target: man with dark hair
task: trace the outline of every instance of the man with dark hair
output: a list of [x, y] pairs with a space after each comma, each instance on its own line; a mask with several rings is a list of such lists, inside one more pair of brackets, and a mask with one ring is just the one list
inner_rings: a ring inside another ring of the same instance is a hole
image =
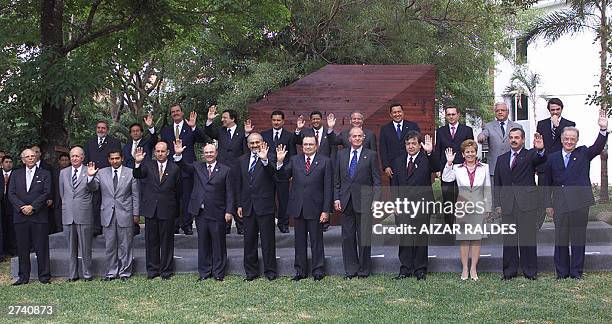
[[[57, 166], [53, 168], [52, 172], [53, 184], [53, 217], [54, 221], [50, 223], [50, 233], [57, 233], [63, 231], [62, 216], [62, 202], [61, 197], [59, 193], [59, 179], [60, 171], [66, 167], [70, 166], [70, 155], [65, 152], [59, 152], [57, 159]], [[51, 224], [53, 224], [54, 228], [51, 228]]]
[[[426, 135], [424, 144], [421, 144], [421, 135], [419, 131], [410, 130], [405, 132], [404, 141], [404, 153], [394, 159], [391, 165], [392, 171], [391, 185], [394, 198], [402, 198], [414, 202], [422, 201], [426, 203], [434, 200], [431, 178], [432, 173], [439, 171], [439, 164], [436, 155], [432, 154], [433, 148], [433, 141], [430, 135]], [[401, 265], [397, 280], [415, 276], [417, 280], [426, 280], [428, 256], [428, 235], [420, 232], [423, 225], [429, 225], [430, 215], [426, 209], [425, 212], [419, 211], [416, 215], [400, 214], [396, 215], [396, 224], [413, 226], [416, 230], [416, 234], [403, 234], [400, 238], [400, 243], [398, 255]]]
[[392, 162], [399, 156], [405, 154], [405, 149], [404, 138], [407, 132], [411, 130], [420, 132], [420, 128], [416, 123], [404, 119], [404, 111], [403, 106], [399, 103], [394, 103], [390, 105], [389, 114], [392, 120], [391, 122], [382, 126], [380, 132], [380, 140], [379, 147], [382, 167], [386, 175], [392, 179], [393, 176]]
[[13, 222], [13, 214], [14, 212], [13, 207], [8, 197], [9, 187], [13, 169], [13, 161], [11, 155], [5, 155], [1, 160], [2, 176], [0, 179], [3, 190], [3, 194], [0, 198], [2, 213], [2, 231], [4, 250], [6, 255], [17, 255], [17, 247], [14, 223]]
[[13, 216], [17, 241], [17, 249], [19, 265], [18, 278], [13, 284], [15, 286], [29, 283], [31, 267], [30, 260], [30, 253], [32, 246], [36, 254], [36, 258], [38, 266], [38, 278], [41, 283], [46, 284], [50, 283], [51, 274], [50, 270], [48, 228], [49, 217], [46, 202], [51, 194], [51, 174], [46, 170], [36, 167], [36, 153], [30, 149], [25, 149], [21, 154], [24, 167], [14, 171], [10, 181], [8, 197], [14, 209]]
[[[96, 137], [89, 139], [86, 143], [84, 148], [85, 158], [82, 164], [86, 164], [89, 162], [94, 162], [98, 168], [109, 167], [107, 156], [111, 150], [121, 150], [121, 142], [109, 134], [110, 131], [108, 122], [103, 120], [96, 121]], [[101, 198], [99, 193], [93, 194], [93, 236], [101, 235], [102, 231], [100, 216], [100, 210]]]
[[[170, 156], [174, 155], [174, 143], [176, 139], [180, 139], [185, 147], [183, 154], [184, 161], [190, 163], [196, 160], [194, 143], [206, 143], [211, 141], [202, 130], [196, 126], [197, 114], [194, 110], [190, 114], [189, 119], [185, 119], [181, 105], [177, 103], [170, 105], [170, 112], [173, 124], [164, 126], [160, 132], [161, 141], [165, 142]], [[175, 234], [179, 234], [179, 228], [182, 228], [184, 235], [193, 235], [193, 221], [192, 217], [188, 212], [189, 199], [193, 186], [193, 178], [187, 172], [182, 172], [181, 189], [181, 198], [180, 200], [181, 212], [175, 220]]]
[[296, 274], [292, 280], [297, 281], [304, 279], [308, 276], [308, 260], [307, 245], [310, 240], [312, 261], [311, 270], [315, 281], [321, 281], [325, 275], [325, 263], [323, 233], [323, 224], [329, 221], [330, 214], [332, 210], [333, 198], [333, 168], [331, 160], [326, 156], [317, 152], [317, 139], [313, 136], [303, 136], [302, 141], [302, 154], [295, 155], [288, 161], [284, 161], [287, 154], [286, 148], [281, 145], [277, 150], [277, 169], [281, 176], [291, 178], [292, 183], [289, 196], [288, 214], [293, 217], [295, 226], [294, 230], [295, 236], [294, 242], [295, 248], [295, 265]]
[[[288, 151], [287, 156], [289, 158], [296, 155], [296, 135], [284, 128], [285, 115], [281, 110], [276, 110], [271, 113], [272, 128], [266, 130], [261, 133], [262, 138], [267, 143], [271, 155], [275, 157], [278, 145], [284, 145]], [[289, 194], [289, 179], [277, 178], [275, 185], [275, 196], [278, 201], [277, 213], [276, 217], [278, 221], [277, 225], [281, 233], [289, 233], [289, 220], [286, 212]]]
[[[239, 178], [239, 158], [244, 154], [249, 152], [246, 144], [246, 136], [252, 132], [253, 128], [249, 119], [244, 124], [244, 128], [238, 126], [238, 116], [236, 111], [232, 109], [227, 109], [222, 112], [221, 117], [221, 128], [213, 124], [215, 118], [219, 116], [217, 112], [217, 107], [213, 105], [209, 108], [205, 131], [208, 136], [218, 141], [217, 149], [218, 153], [218, 162], [231, 168], [230, 177], [234, 188], [238, 188]], [[237, 233], [241, 235], [244, 234], [242, 219], [235, 218]], [[231, 218], [226, 227], [226, 234], [229, 234], [231, 230]]]
[[545, 172], [547, 189], [545, 203], [547, 215], [554, 218], [555, 228], [555, 248], [554, 257], [557, 279], [562, 279], [570, 277], [574, 279], [581, 279], [583, 274], [586, 237], [589, 209], [595, 203], [589, 174], [591, 161], [603, 151], [608, 138], [608, 120], [606, 111], [600, 111], [598, 123], [599, 133], [593, 145], [589, 147], [585, 146], [577, 146], [579, 135], [578, 129], [572, 126], [566, 127], [561, 135], [562, 149], [548, 155], [548, 161]]
[[495, 186], [494, 195], [494, 204], [497, 214], [502, 214], [502, 224], [516, 225], [516, 233], [504, 235], [503, 258], [503, 280], [509, 280], [517, 276], [519, 263], [526, 279], [535, 280], [537, 276], [537, 265], [536, 214], [540, 197], [536, 194], [535, 173], [536, 167], [546, 161], [542, 137], [539, 133], [534, 133], [534, 149], [524, 149], [525, 137], [524, 129], [516, 127], [509, 130], [508, 135], [510, 150], [498, 157], [494, 175]]
[[[439, 127], [436, 131], [434, 153], [440, 162], [440, 170], [444, 170], [444, 166], [447, 162], [445, 152], [446, 148], [452, 148], [454, 152], [461, 152], [460, 145], [466, 140], [474, 138], [472, 128], [459, 122], [460, 116], [459, 108], [452, 106], [445, 107], [445, 114], [447, 125]], [[458, 189], [456, 181], [450, 182], [441, 181], [442, 198], [444, 202], [450, 202], [454, 205], [457, 199], [458, 193]], [[452, 211], [444, 214], [445, 224], [454, 224], [455, 215]], [[455, 159], [452, 164], [460, 164], [464, 162], [463, 154], [455, 154]], [[454, 240], [447, 242], [451, 244]], [[455, 235], [450, 236], [454, 238]]]

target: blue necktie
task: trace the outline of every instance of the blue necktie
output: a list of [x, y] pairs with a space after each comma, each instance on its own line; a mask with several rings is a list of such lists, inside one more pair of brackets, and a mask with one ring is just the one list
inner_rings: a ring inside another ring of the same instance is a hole
[[502, 135], [502, 137], [505, 137], [505, 130], [504, 128], [505, 122], [503, 121], [500, 122], [500, 127]]
[[257, 155], [253, 154], [253, 161], [250, 166], [249, 169], [249, 174], [252, 178], [255, 169], [258, 158]]
[[349, 177], [352, 178], [354, 177], [356, 171], [357, 163], [357, 155], [358, 151], [354, 149], [352, 158], [349, 166]]
[[398, 140], [401, 140], [401, 136], [402, 132], [400, 124], [397, 124], [397, 128], [396, 132], [397, 134]]
[[566, 154], [564, 158], [564, 163], [566, 169], [569, 163], [570, 155], [572, 154]]

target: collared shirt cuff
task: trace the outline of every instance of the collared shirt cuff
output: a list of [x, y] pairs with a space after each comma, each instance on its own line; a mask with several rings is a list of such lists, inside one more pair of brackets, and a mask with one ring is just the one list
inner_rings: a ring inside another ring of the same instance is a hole
[[544, 156], [545, 150], [545, 149], [540, 150], [542, 151], [537, 151], [537, 153], [540, 157], [543, 156]]
[[208, 127], [209, 126], [214, 122], [207, 120], [206, 124], [204, 125]]
[[155, 129], [156, 128], [152, 127], [148, 129], [150, 134], [154, 134], [155, 133]]
[[88, 174], [87, 179], [87, 183], [89, 183], [93, 180], [94, 176], [89, 176]]
[[607, 130], [601, 130], [601, 128], [599, 134], [603, 135], [601, 136], [606, 136], [608, 132]]
[[269, 161], [270, 160], [265, 159], [267, 160], [260, 160], [263, 166], [267, 166]]
[[142, 163], [135, 163], [135, 168], [138, 168], [141, 164]]
[[182, 155], [178, 155], [174, 154], [173, 157], [174, 162], [178, 162], [182, 160]]
[[280, 170], [282, 168], [283, 164], [284, 163], [277, 163], [276, 168], [278, 170]]

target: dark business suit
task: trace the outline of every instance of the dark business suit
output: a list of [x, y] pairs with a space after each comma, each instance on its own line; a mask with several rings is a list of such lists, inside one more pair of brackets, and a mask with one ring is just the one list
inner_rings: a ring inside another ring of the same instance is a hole
[[[53, 183], [52, 197], [53, 201], [53, 216], [54, 222], [50, 223], [50, 232], [52, 233], [59, 232], [63, 231], [62, 212], [62, 201], [59, 190], [59, 177], [61, 169], [58, 168], [60, 167], [52, 169], [51, 175], [52, 173]], [[56, 228], [51, 228], [52, 224]]]
[[[444, 166], [447, 162], [445, 152], [446, 148], [452, 148], [455, 154], [455, 158], [452, 164], [460, 164], [464, 162], [464, 159], [461, 152], [461, 145], [465, 140], [474, 139], [472, 128], [463, 124], [457, 123], [454, 137], [452, 136], [451, 129], [451, 125], [447, 125], [440, 127], [436, 130], [436, 142], [434, 152], [435, 153], [440, 162], [439, 170], [443, 170]], [[450, 202], [455, 203], [458, 195], [458, 190], [456, 181], [450, 182], [441, 181], [442, 198], [444, 202]], [[454, 224], [455, 215], [451, 212], [444, 215], [446, 225], [447, 224]]]
[[[412, 171], [408, 174], [408, 154], [404, 147], [404, 153], [395, 159], [392, 164], [393, 177], [391, 179], [392, 192], [394, 198], [408, 199], [410, 201], [433, 201], [433, 192], [431, 178], [431, 174], [438, 171], [439, 163], [435, 154], [428, 155], [422, 148], [412, 163], [414, 164]], [[427, 273], [428, 251], [428, 238], [427, 234], [416, 234], [412, 235], [402, 235], [400, 239], [400, 243], [398, 255], [401, 263], [399, 276], [409, 276], [414, 275], [418, 277], [423, 276]], [[423, 225], [429, 225], [430, 219], [430, 214], [419, 213], [414, 218], [404, 214], [400, 215], [396, 215], [396, 224], [407, 224], [413, 226], [418, 233]]]
[[[296, 136], [294, 132], [291, 132], [283, 128], [280, 136], [278, 140], [274, 141], [274, 130], [271, 128], [262, 132], [261, 135], [263, 139], [268, 145], [270, 154], [274, 157], [276, 156], [276, 150], [277, 146], [283, 144], [287, 150], [286, 160], [297, 154], [296, 147]], [[278, 222], [278, 228], [288, 228], [289, 224], [289, 218], [287, 214], [287, 204], [289, 196], [289, 180], [285, 179], [277, 178], [275, 188], [275, 196], [278, 201], [278, 207], [276, 211]]]
[[140, 204], [140, 214], [145, 217], [146, 267], [148, 278], [157, 276], [168, 277], [173, 274], [174, 230], [175, 220], [178, 216], [181, 185], [181, 171], [174, 162], [167, 160], [163, 176], [160, 182], [159, 167], [158, 161], [145, 161], [133, 170], [133, 177], [141, 180], [142, 198]]
[[361, 153], [357, 158], [357, 162], [353, 176], [350, 173], [350, 166], [354, 153], [354, 148], [349, 147], [339, 151], [334, 170], [334, 200], [339, 200], [342, 208], [342, 247], [344, 268], [346, 276], [369, 276], [371, 267], [371, 241], [368, 236], [372, 229], [370, 209], [372, 204], [372, 200], [380, 200], [380, 170], [376, 151], [362, 148]]
[[246, 278], [259, 276], [258, 255], [258, 236], [261, 236], [261, 247], [264, 266], [264, 273], [268, 278], [277, 276], [276, 264], [274, 220], [275, 204], [274, 198], [275, 186], [275, 160], [270, 152], [266, 167], [259, 158], [251, 172], [251, 154], [244, 154], [240, 159], [240, 182], [238, 190], [238, 207], [242, 208], [244, 231], [244, 265]]
[[[228, 128], [224, 127], [218, 127], [212, 124], [205, 127], [206, 134], [210, 137], [218, 141], [217, 150], [218, 152], [217, 161], [229, 167], [232, 171], [230, 174], [230, 178], [232, 182], [232, 187], [237, 188], [239, 181], [239, 158], [244, 154], [249, 152], [246, 142], [245, 132], [243, 128], [236, 126], [233, 134], [230, 139], [228, 132]], [[236, 218], [236, 226], [238, 233], [242, 233], [243, 231], [242, 219]], [[231, 229], [231, 221], [226, 226], [226, 232], [229, 233]]]
[[[193, 186], [193, 179], [187, 172], [182, 172], [181, 187], [182, 185], [180, 201], [181, 211], [175, 222], [175, 232], [181, 228], [185, 231], [191, 231], [193, 226], [192, 221], [192, 217], [188, 212], [188, 206]], [[191, 163], [197, 160], [194, 147], [194, 143], [207, 143], [211, 141], [201, 129], [197, 127], [193, 130], [188, 126], [185, 120], [180, 131], [179, 137], [182, 141], [182, 143], [185, 148], [182, 154], [183, 161], [187, 163]], [[175, 132], [173, 128], [176, 124], [172, 123], [163, 127], [160, 132], [160, 139], [167, 144], [169, 151], [170, 160], [174, 153]]]
[[391, 122], [382, 126], [380, 132], [379, 152], [383, 171], [386, 167], [391, 167], [393, 162], [396, 158], [405, 154], [406, 152], [404, 140], [404, 137], [409, 130], [413, 130], [420, 131], [419, 126], [415, 123], [404, 119], [401, 130], [401, 136], [398, 138], [394, 122]]
[[198, 270], [200, 278], [207, 278], [213, 276], [217, 278], [224, 278], [227, 259], [225, 224], [225, 213], [235, 214], [235, 197], [233, 183], [230, 175], [231, 169], [218, 161], [211, 170], [210, 177], [207, 169], [208, 163], [195, 161], [191, 164], [181, 161], [176, 162], [181, 169], [194, 177], [194, 187], [191, 195], [188, 209], [190, 214], [196, 216], [196, 225], [198, 236]]
[[[2, 198], [0, 198], [0, 263], [4, 258], [5, 254], [4, 243], [4, 236], [3, 232], [4, 232], [3, 220], [4, 216], [3, 215]], [[5, 190], [4, 189], [4, 181], [3, 176], [0, 182], [0, 197], [4, 197]]]
[[546, 155], [540, 154], [534, 149], [528, 150], [523, 147], [515, 158], [517, 162], [512, 162], [514, 166], [511, 168], [511, 159], [512, 150], [501, 155], [497, 159], [494, 177], [495, 186], [494, 195], [494, 207], [501, 207], [503, 224], [516, 224], [516, 234], [504, 235], [503, 258], [503, 277], [513, 277], [517, 275], [519, 262], [525, 277], [529, 278], [537, 276], [537, 257], [536, 220], [538, 204], [540, 197], [537, 193], [537, 189], [535, 181], [535, 171], [537, 167], [546, 161]]
[[310, 237], [312, 261], [312, 275], [317, 276], [324, 276], [325, 270], [323, 231], [323, 226], [320, 222], [321, 212], [327, 212], [331, 218], [332, 213], [333, 195], [333, 168], [331, 160], [327, 157], [317, 153], [312, 159], [310, 169], [307, 174], [305, 167], [305, 157], [302, 153], [294, 156], [284, 163], [280, 171], [281, 175], [292, 179], [287, 213], [294, 218], [295, 243], [295, 268], [297, 276], [306, 277], [308, 273], [307, 247], [308, 237]]
[[[317, 154], [320, 154], [330, 158], [332, 158], [337, 150], [336, 140], [336, 136], [334, 132], [328, 133], [328, 128], [322, 127], [318, 130], [318, 134], [320, 138], [320, 143], [317, 150]], [[303, 138], [307, 136], [314, 137], [315, 135], [315, 130], [312, 128], [305, 128], [300, 131], [299, 135], [296, 133], [296, 144], [301, 145]]]
[[[373, 151], [377, 151], [377, 144], [376, 135], [371, 131], [367, 129], [362, 128], [364, 134], [363, 147]], [[344, 130], [337, 135], [335, 139], [335, 143], [334, 144], [343, 146], [343, 148], [350, 148], [351, 146], [349, 132], [354, 127], [350, 126], [348, 129]]]
[[[563, 278], [570, 276], [579, 279], [582, 275], [584, 266], [585, 240], [589, 209], [594, 203], [589, 173], [591, 160], [601, 153], [607, 141], [608, 136], [599, 134], [594, 144], [590, 147], [582, 146], [578, 147], [570, 154], [567, 167], [565, 167], [562, 150], [549, 155], [545, 172], [546, 176], [547, 192], [545, 201], [546, 207], [552, 207], [554, 211], [555, 235], [555, 252], [554, 257], [557, 276]], [[569, 251], [569, 245], [571, 245], [571, 258]]]
[[[87, 165], [88, 162], [94, 162], [97, 169], [99, 169], [110, 166], [108, 159], [108, 153], [111, 151], [121, 151], [121, 142], [112, 136], [108, 135], [104, 138], [102, 145], [98, 145], [98, 137], [96, 136], [88, 140], [84, 148], [85, 158], [82, 164]], [[100, 216], [101, 196], [99, 191], [94, 193], [92, 202], [93, 206], [93, 221], [94, 235], [98, 235], [102, 233], [101, 219]]]
[[[13, 171], [9, 188], [8, 197], [14, 207], [13, 216], [17, 241], [17, 251], [19, 262], [19, 280], [23, 282], [28, 282], [30, 275], [30, 251], [32, 244], [36, 255], [38, 266], [38, 275], [39, 281], [44, 282], [49, 281], [51, 277], [50, 269], [48, 229], [49, 221], [48, 210], [46, 202], [51, 197], [51, 175], [48, 171], [41, 168], [35, 169], [30, 187], [28, 192], [26, 185], [26, 168], [21, 168]], [[34, 209], [33, 214], [26, 216], [21, 211], [21, 207], [31, 205]]]
[[4, 190], [4, 194], [0, 198], [1, 203], [2, 215], [2, 228], [4, 251], [6, 255], [17, 255], [17, 247], [15, 229], [13, 221], [13, 207], [8, 197], [9, 187], [13, 175], [12, 170], [8, 179], [8, 183], [4, 183], [4, 171], [1, 171], [0, 182]]

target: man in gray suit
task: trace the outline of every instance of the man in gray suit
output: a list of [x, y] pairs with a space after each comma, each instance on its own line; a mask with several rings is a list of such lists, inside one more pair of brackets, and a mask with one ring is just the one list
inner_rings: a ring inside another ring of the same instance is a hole
[[133, 226], [139, 222], [139, 187], [138, 182], [133, 176], [133, 169], [123, 166], [123, 153], [118, 150], [111, 150], [108, 154], [109, 167], [103, 168], [98, 171], [93, 162], [88, 165], [88, 188], [93, 191], [100, 190], [102, 199], [101, 204], [101, 221], [103, 229], [107, 262], [107, 270], [103, 281], [109, 281], [119, 278], [124, 281], [129, 279], [132, 274], [133, 239], [134, 235]]
[[362, 129], [364, 135], [363, 138], [363, 147], [373, 151], [377, 151], [376, 143], [377, 143], [376, 135], [370, 130], [363, 128], [364, 118], [363, 114], [358, 111], [353, 111], [350, 116], [350, 127], [339, 134], [335, 139], [334, 144], [341, 145], [345, 148], [350, 148], [352, 145], [350, 141], [351, 137], [349, 133], [351, 129], [356, 127]]
[[510, 144], [508, 138], [508, 134], [511, 129], [516, 128], [522, 129], [521, 125], [508, 119], [509, 112], [507, 104], [503, 102], [498, 102], [494, 104], [494, 109], [496, 120], [490, 122], [484, 125], [482, 132], [477, 137], [478, 142], [482, 144], [486, 140], [488, 144], [487, 162], [489, 166], [489, 172], [491, 179], [491, 184], [493, 184], [493, 179], [497, 158], [510, 150]]
[[78, 251], [81, 250], [81, 268], [84, 281], [91, 281], [93, 277], [91, 270], [92, 258], [93, 216], [93, 205], [92, 201], [93, 193], [87, 186], [87, 171], [83, 164], [84, 156], [84, 150], [80, 147], [73, 147], [70, 152], [71, 167], [68, 167], [60, 171], [59, 182], [59, 191], [62, 202], [62, 222], [68, 245], [68, 250], [70, 255], [69, 262], [69, 267], [68, 282], [72, 282], [79, 279], [78, 268]]

